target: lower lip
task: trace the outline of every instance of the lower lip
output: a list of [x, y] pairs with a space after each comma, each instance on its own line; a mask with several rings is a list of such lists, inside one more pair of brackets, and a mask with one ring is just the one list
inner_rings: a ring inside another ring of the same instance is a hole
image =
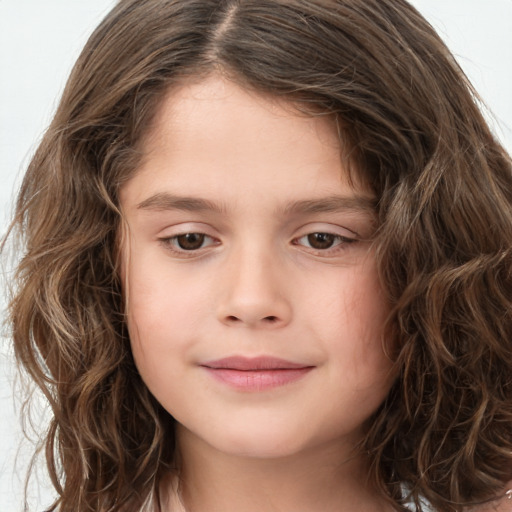
[[314, 368], [312, 367], [297, 368], [291, 369], [259, 370], [253, 370], [245, 371], [232, 369], [204, 367], [214, 378], [238, 390], [245, 391], [262, 391], [283, 386], [297, 381], [301, 379]]

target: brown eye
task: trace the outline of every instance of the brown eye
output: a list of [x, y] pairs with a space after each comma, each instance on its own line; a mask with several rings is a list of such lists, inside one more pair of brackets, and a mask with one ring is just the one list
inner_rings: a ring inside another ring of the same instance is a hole
[[201, 233], [185, 233], [187, 234], [180, 235], [176, 237], [176, 242], [180, 249], [188, 251], [198, 250], [202, 247], [205, 241], [206, 236]]
[[293, 244], [302, 247], [309, 252], [324, 257], [333, 257], [341, 255], [341, 253], [353, 244], [357, 243], [357, 238], [348, 237], [338, 234], [326, 232], [312, 232], [302, 236], [302, 237], [293, 240]]
[[328, 233], [312, 233], [307, 236], [307, 240], [310, 247], [315, 249], [319, 249], [319, 250], [331, 248], [334, 244], [338, 237], [335, 235]]

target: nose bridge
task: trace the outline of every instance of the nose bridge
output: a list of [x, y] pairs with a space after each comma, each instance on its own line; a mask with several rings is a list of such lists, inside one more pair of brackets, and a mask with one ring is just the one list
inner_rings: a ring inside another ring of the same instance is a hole
[[226, 262], [225, 282], [220, 285], [224, 287], [223, 299], [219, 307], [219, 319], [224, 322], [231, 323], [241, 323], [247, 325], [266, 325], [281, 326], [289, 322], [291, 315], [291, 305], [283, 285], [284, 277], [281, 261], [272, 249], [260, 246], [251, 240], [233, 250]]

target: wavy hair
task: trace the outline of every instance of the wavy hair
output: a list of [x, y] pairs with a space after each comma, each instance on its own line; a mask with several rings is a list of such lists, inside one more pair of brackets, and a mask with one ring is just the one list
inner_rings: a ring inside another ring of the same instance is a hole
[[396, 348], [397, 379], [384, 403], [369, 421], [363, 447], [372, 457], [371, 477], [384, 497], [398, 510], [405, 510], [404, 486], [420, 511], [425, 498], [440, 512], [454, 512], [499, 496], [512, 471], [512, 163], [485, 123], [475, 93], [444, 44], [421, 15], [404, 0], [121, 0], [94, 32], [75, 65], [54, 118], [28, 168], [18, 198], [13, 226], [24, 248], [15, 279], [9, 315], [17, 359], [47, 396], [53, 416], [45, 441], [48, 470], [59, 497], [50, 510], [65, 512], [118, 512], [140, 508], [157, 488], [162, 475], [173, 468], [174, 444], [172, 420], [146, 389], [134, 366], [125, 325], [117, 259], [117, 241], [120, 224], [118, 189], [136, 172], [141, 155], [140, 144], [165, 93], [186, 81], [220, 69], [243, 86], [286, 99], [303, 111], [336, 117], [341, 141], [358, 173], [376, 194], [379, 226], [375, 241], [382, 284], [393, 307], [389, 323], [389, 338]]

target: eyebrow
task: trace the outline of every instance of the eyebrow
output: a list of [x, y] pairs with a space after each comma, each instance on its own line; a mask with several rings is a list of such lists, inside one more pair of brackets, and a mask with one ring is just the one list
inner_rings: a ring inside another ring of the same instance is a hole
[[179, 196], [163, 192], [165, 193], [158, 193], [149, 197], [137, 205], [137, 209], [158, 211], [173, 210], [178, 210], [195, 212], [200, 211], [207, 211], [224, 212], [225, 208], [221, 205], [209, 200], [199, 198]]
[[374, 214], [376, 211], [377, 202], [369, 197], [368, 196], [330, 196], [318, 199], [294, 201], [285, 206], [283, 210], [283, 214], [303, 214], [341, 212], [367, 213]]
[[[374, 214], [376, 210], [376, 201], [366, 196], [337, 196], [333, 195], [317, 199], [313, 199], [293, 201], [278, 210], [276, 214], [285, 215], [342, 212], [367, 213]], [[227, 209], [224, 205], [206, 199], [193, 197], [179, 196], [164, 192], [152, 195], [138, 204], [137, 209], [156, 211], [177, 210], [193, 212], [211, 212], [224, 213]]]

